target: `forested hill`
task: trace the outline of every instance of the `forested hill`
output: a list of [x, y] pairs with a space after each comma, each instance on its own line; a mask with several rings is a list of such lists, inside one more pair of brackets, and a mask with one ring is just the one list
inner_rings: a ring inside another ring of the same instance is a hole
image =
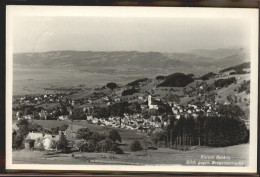
[[159, 86], [166, 87], [184, 87], [190, 83], [194, 81], [192, 77], [188, 75], [182, 74], [184, 73], [176, 73], [172, 74], [168, 76], [167, 75], [165, 81], [160, 84]]
[[250, 68], [250, 62], [246, 62], [235, 66], [229, 67], [222, 70], [219, 72], [221, 73], [233, 70], [236, 71], [237, 71]]

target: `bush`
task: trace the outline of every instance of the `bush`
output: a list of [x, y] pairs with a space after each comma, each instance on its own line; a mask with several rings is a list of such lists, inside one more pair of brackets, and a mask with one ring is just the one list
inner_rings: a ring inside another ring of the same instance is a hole
[[93, 132], [89, 139], [94, 140], [96, 143], [106, 139], [106, 136], [97, 132]]
[[110, 82], [111, 83], [107, 83], [106, 86], [108, 88], [112, 90], [113, 90], [118, 87], [116, 83]]
[[112, 151], [113, 142], [109, 139], [104, 139], [106, 140], [103, 140], [98, 143], [97, 142], [96, 151], [103, 152]]
[[110, 139], [114, 142], [118, 141], [121, 142], [121, 137], [117, 130], [114, 130], [114, 129], [110, 131], [109, 134], [109, 139]]
[[130, 146], [131, 151], [141, 151], [143, 149], [140, 142], [136, 140], [137, 141], [132, 142]]
[[82, 149], [82, 151], [87, 152], [94, 152], [96, 149], [96, 145], [95, 141], [91, 140], [87, 141], [87, 142], [83, 144]]
[[81, 139], [79, 140], [75, 140], [74, 144], [76, 148], [79, 148], [77, 149], [81, 152], [83, 150], [84, 144], [87, 142], [85, 140]]
[[20, 134], [13, 134], [12, 139], [12, 148], [15, 149], [22, 149], [23, 147], [23, 141], [24, 139], [22, 135]]
[[68, 142], [64, 134], [62, 133], [57, 143], [57, 149], [62, 151], [63, 152], [67, 151], [68, 149], [67, 145], [68, 147]]
[[51, 131], [53, 135], [58, 135], [59, 133], [59, 128], [58, 125], [55, 129], [55, 127], [51, 128]]
[[87, 128], [82, 128], [78, 130], [76, 134], [76, 138], [79, 139], [81, 139], [88, 140], [89, 138], [92, 134], [92, 132]]
[[123, 154], [124, 153], [122, 149], [120, 148], [115, 144], [113, 144], [112, 147], [112, 151], [113, 151], [117, 154]]

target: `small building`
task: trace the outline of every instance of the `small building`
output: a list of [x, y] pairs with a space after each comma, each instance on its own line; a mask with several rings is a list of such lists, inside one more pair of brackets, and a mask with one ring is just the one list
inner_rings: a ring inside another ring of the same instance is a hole
[[46, 134], [38, 132], [29, 132], [29, 133], [26, 138], [26, 140], [29, 139], [35, 140], [39, 138], [42, 138], [40, 139], [48, 137], [52, 137], [52, 135], [50, 134]]
[[62, 115], [58, 117], [58, 120], [63, 121], [69, 120], [68, 115]]
[[178, 109], [172, 108], [172, 112], [175, 114], [178, 114], [179, 113]]
[[93, 119], [93, 116], [89, 115], [91, 116], [87, 116], [87, 120], [90, 121]]
[[181, 117], [180, 113], [179, 115], [178, 113], [175, 118], [178, 119], [182, 118]]
[[70, 141], [76, 138], [76, 134], [79, 129], [85, 128], [86, 127], [75, 125], [69, 125], [69, 127], [65, 130], [60, 129], [59, 134], [60, 136], [62, 133], [66, 136], [67, 140], [68, 140]]
[[24, 119], [31, 120], [32, 118], [32, 116], [30, 115], [26, 115], [25, 114]]

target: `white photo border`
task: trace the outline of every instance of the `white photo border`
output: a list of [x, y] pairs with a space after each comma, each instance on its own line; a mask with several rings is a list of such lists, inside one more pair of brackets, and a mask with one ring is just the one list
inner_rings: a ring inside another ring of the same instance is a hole
[[[259, 13], [258, 9], [224, 8], [197, 8], [175, 7], [107, 7], [61, 6], [27, 6], [7, 5], [6, 8], [6, 170], [13, 170], [73, 170], [94, 171], [129, 171], [142, 172], [146, 171], [155, 172], [159, 171], [168, 172], [210, 172], [214, 173], [218, 172], [233, 173], [256, 173], [257, 169], [257, 131], [258, 91], [258, 13]], [[236, 167], [196, 166], [170, 165], [147, 165], [143, 166], [119, 165], [79, 165], [27, 164], [12, 164], [12, 116], [13, 66], [13, 19], [20, 16], [57, 16], [68, 17], [72, 16], [87, 17], [131, 17], [136, 18], [140, 17], [181, 18], [218, 18], [247, 19], [250, 25], [248, 27], [250, 30], [251, 44], [250, 48], [251, 58], [251, 71], [250, 112], [250, 136], [249, 159], [249, 165], [245, 167]]]

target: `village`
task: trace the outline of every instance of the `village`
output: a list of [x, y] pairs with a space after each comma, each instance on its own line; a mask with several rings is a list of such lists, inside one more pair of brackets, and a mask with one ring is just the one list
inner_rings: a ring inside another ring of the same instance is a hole
[[[42, 124], [53, 124], [46, 122], [53, 121], [59, 122], [59, 126], [63, 121], [63, 125], [56, 128], [45, 128], [45, 132], [41, 131], [32, 131], [27, 134], [24, 141], [24, 148], [29, 149], [41, 146], [41, 149], [50, 150], [56, 149], [54, 144], [64, 135], [70, 147], [76, 147], [75, 142], [79, 130], [86, 128], [91, 124], [100, 127], [106, 127], [117, 130], [121, 129], [143, 134], [146, 136], [160, 136], [163, 131], [163, 139], [158, 138], [165, 143], [162, 147], [182, 146], [201, 145], [200, 138], [195, 129], [196, 125], [189, 127], [190, 121], [198, 124], [198, 119], [204, 121], [215, 117], [222, 121], [222, 116], [230, 116], [228, 112], [233, 111], [238, 112], [236, 119], [243, 122], [249, 129], [249, 122], [244, 115], [243, 111], [235, 105], [244, 102], [245, 105], [250, 100], [243, 100], [238, 96], [227, 96], [227, 99], [220, 99], [222, 96], [217, 94], [223, 87], [241, 87], [249, 82], [242, 81], [241, 75], [233, 77], [232, 72], [219, 74], [209, 73], [192, 81], [187, 87], [162, 87], [160, 86], [166, 78], [159, 76], [155, 80], [146, 78], [133, 81], [124, 86], [113, 83], [109, 83], [99, 88], [95, 88], [85, 96], [81, 96], [81, 92], [68, 92], [37, 94], [33, 95], [15, 96], [13, 100], [13, 134], [20, 130], [16, 123], [22, 120], [33, 122], [41, 121]], [[101, 132], [102, 136], [107, 136], [109, 132]], [[194, 77], [193, 75], [187, 76], [184, 77]], [[166, 133], [167, 128], [171, 131]], [[178, 129], [178, 124], [182, 127]], [[181, 131], [183, 135], [179, 136]], [[185, 119], [186, 123], [182, 124]], [[242, 83], [241, 86], [237, 82]], [[209, 81], [210, 79], [215, 82]], [[173, 131], [179, 131], [174, 133]], [[157, 146], [157, 140], [155, 142]]]
[[[124, 113], [123, 117], [117, 116], [111, 116], [107, 118], [98, 118], [90, 114], [94, 108], [93, 106], [89, 107], [85, 107], [81, 108], [84, 116], [77, 118], [73, 118], [74, 114], [74, 110], [72, 107], [76, 104], [74, 100], [69, 100], [68, 102], [70, 106], [65, 109], [69, 110], [64, 114], [61, 113], [65, 111], [61, 108], [57, 108], [51, 111], [47, 110], [43, 108], [33, 111], [33, 114], [26, 114], [27, 110], [26, 109], [22, 115], [21, 111], [17, 111], [14, 118], [18, 120], [23, 119], [29, 119], [27, 120], [35, 119], [48, 120], [69, 121], [76, 121], [82, 118], [86, 118], [82, 120], [84, 120], [101, 126], [108, 126], [118, 128], [122, 128], [140, 131], [148, 131], [154, 128], [159, 128], [166, 127], [169, 123], [170, 117], [174, 117], [178, 120], [182, 117], [190, 117], [197, 118], [199, 114], [204, 114], [207, 116], [214, 114], [218, 114], [216, 111], [215, 105], [207, 104], [204, 106], [198, 106], [193, 104], [189, 104], [186, 106], [180, 105], [174, 102], [162, 103], [160, 99], [153, 99], [150, 94], [147, 99], [142, 97], [142, 102], [139, 106], [143, 112], [150, 111], [150, 118], [148, 118], [141, 113], [132, 113], [134, 114]], [[50, 95], [44, 94], [46, 95], [34, 97], [34, 99], [30, 97], [24, 97], [20, 98], [20, 103], [29, 103], [31, 104], [36, 103], [41, 104], [42, 102], [57, 103], [62, 102], [66, 102], [62, 95]], [[158, 113], [158, 110], [164, 106], [169, 106], [171, 109], [171, 114], [166, 115], [165, 113]], [[102, 99], [108, 100], [106, 96]], [[77, 109], [82, 105], [77, 105]], [[33, 102], [29, 101], [33, 100]]]

